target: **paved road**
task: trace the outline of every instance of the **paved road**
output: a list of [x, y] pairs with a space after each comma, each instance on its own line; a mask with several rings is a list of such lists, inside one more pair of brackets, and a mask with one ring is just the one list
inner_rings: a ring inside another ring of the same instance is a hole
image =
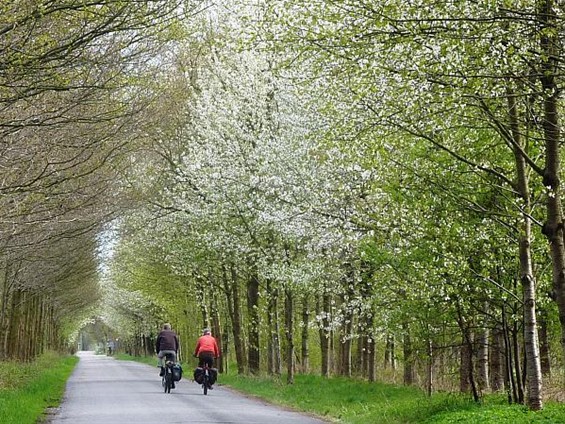
[[113, 358], [88, 352], [79, 352], [80, 361], [67, 384], [65, 396], [62, 405], [49, 422], [56, 424], [111, 424], [148, 423], [152, 424], [193, 423], [249, 424], [322, 424], [324, 421], [275, 407], [266, 403], [242, 396], [220, 386], [216, 386], [207, 396], [203, 395], [201, 387], [191, 380], [191, 370], [186, 370], [186, 375], [168, 395], [163, 392], [157, 368], [131, 361], [118, 361]]

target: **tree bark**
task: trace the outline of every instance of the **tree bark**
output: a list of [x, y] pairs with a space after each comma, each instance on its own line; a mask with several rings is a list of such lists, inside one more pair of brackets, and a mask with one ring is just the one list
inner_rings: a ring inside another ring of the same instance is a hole
[[302, 364], [301, 368], [303, 373], [307, 373], [310, 371], [309, 356], [309, 338], [310, 304], [310, 296], [306, 293], [303, 298], [302, 311], [302, 315], [301, 348], [301, 358]]
[[486, 391], [490, 389], [489, 370], [489, 328], [483, 327], [479, 336], [478, 341], [478, 358], [477, 362], [478, 370], [478, 386], [481, 393]]
[[285, 291], [285, 325], [286, 345], [287, 379], [287, 384], [294, 384], [295, 369], [294, 350], [294, 300], [292, 290], [288, 287]]
[[234, 342], [234, 346], [238, 371], [238, 374], [244, 374], [246, 367], [246, 360], [245, 347], [243, 335], [243, 329], [241, 309], [241, 302], [239, 288], [239, 281], [234, 263], [230, 263], [230, 274], [231, 278], [228, 278], [226, 270], [224, 268], [224, 282], [227, 301], [228, 312], [231, 319]]
[[260, 370], [260, 336], [259, 329], [260, 325], [259, 306], [259, 279], [254, 264], [250, 264], [249, 269], [249, 274], [247, 282], [247, 301], [248, 325], [248, 360], [249, 372], [252, 374], [258, 374]]
[[565, 358], [565, 250], [563, 214], [561, 203], [560, 180], [561, 169], [560, 164], [560, 125], [559, 121], [560, 91], [556, 79], [560, 66], [559, 62], [562, 58], [562, 54], [558, 49], [561, 44], [559, 39], [560, 33], [558, 22], [560, 19], [554, 11], [555, 0], [544, 0], [539, 2], [540, 42], [542, 63], [540, 72], [543, 91], [543, 103], [544, 107], [543, 124], [545, 147], [545, 166], [543, 178], [543, 183], [547, 190], [547, 220], [542, 230], [549, 240], [552, 262], [553, 286], [553, 295], [558, 307], [561, 333], [562, 358]]
[[492, 333], [491, 340], [491, 344], [489, 348], [490, 386], [493, 392], [497, 392], [504, 389], [504, 359], [502, 335], [502, 331], [499, 329], [495, 329]]
[[[217, 342], [219, 347], [223, 347], [223, 339], [222, 341], [223, 334], [219, 309], [217, 296], [214, 290], [212, 288], [211, 295], [211, 314], [212, 330]], [[218, 358], [216, 364], [220, 373], [224, 373], [224, 362], [222, 358]], [[223, 356], [223, 352], [219, 352]]]
[[321, 351], [321, 374], [325, 377], [329, 377], [331, 372], [331, 340], [330, 321], [331, 295], [328, 293], [324, 293], [322, 297], [321, 314], [322, 316], [321, 323], [319, 323], [320, 345]]
[[376, 345], [374, 336], [371, 334], [368, 339], [367, 347], [368, 369], [368, 378], [370, 382], [376, 382], [376, 353], [375, 351]]
[[539, 331], [540, 357], [540, 361], [541, 365], [542, 375], [549, 377], [551, 376], [551, 372], [550, 349], [549, 344], [547, 323], [547, 319], [545, 311], [541, 311], [539, 322]]
[[268, 343], [268, 367], [269, 373], [278, 376], [282, 374], [281, 366], [282, 368], [281, 349], [279, 337], [280, 330], [279, 326], [278, 301], [279, 292], [277, 288], [272, 286], [272, 281], [267, 281], [268, 310], [267, 315], [268, 326], [270, 335]]
[[403, 350], [404, 372], [404, 385], [413, 385], [414, 381], [413, 364], [413, 355], [411, 338], [407, 324], [403, 324], [404, 339], [403, 342]]
[[395, 371], [396, 367], [395, 354], [395, 344], [394, 335], [388, 334], [386, 337], [385, 353], [384, 364], [385, 369], [390, 368]]
[[507, 388], [509, 404], [518, 402], [518, 395], [516, 381], [514, 376], [513, 367], [513, 361], [512, 346], [510, 340], [510, 332], [508, 326], [506, 314], [506, 308], [503, 304], [502, 313], [503, 331], [505, 359], [505, 383]]
[[515, 146], [520, 146], [524, 151], [525, 147], [519, 128], [515, 93], [511, 90], [507, 89], [507, 98], [511, 132], [514, 143], [514, 151], [517, 185], [522, 205], [522, 212], [519, 241], [520, 280], [522, 284], [524, 325], [524, 338], [528, 380], [528, 405], [533, 410], [538, 410], [543, 408], [542, 395], [542, 377], [537, 329], [536, 306], [536, 285], [533, 270], [531, 247], [532, 236], [531, 231], [531, 205], [529, 185], [529, 180], [525, 158], [521, 151]]

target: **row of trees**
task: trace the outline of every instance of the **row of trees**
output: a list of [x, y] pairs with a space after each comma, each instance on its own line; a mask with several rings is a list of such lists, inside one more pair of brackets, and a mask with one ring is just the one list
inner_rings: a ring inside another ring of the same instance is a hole
[[510, 401], [527, 402], [533, 410], [543, 408], [542, 377], [550, 375], [552, 364], [562, 368], [563, 350], [555, 341], [564, 321], [563, 242], [559, 177], [559, 129], [561, 60], [559, 5], [550, 1], [523, 1], [511, 7], [503, 2], [388, 2], [315, 0], [258, 2], [252, 6], [229, 1], [207, 13], [176, 51], [177, 62], [167, 69], [169, 94], [161, 100], [162, 114], [143, 140], [146, 149], [134, 161], [143, 177], [128, 175], [131, 187], [149, 206], [119, 220], [115, 229], [118, 240], [106, 284], [111, 300], [107, 320], [142, 340], [164, 320], [173, 322], [188, 352], [201, 327], [211, 325], [222, 340], [228, 359], [233, 348], [238, 371], [283, 373], [291, 383], [295, 370], [310, 371], [314, 365], [324, 374], [361, 375], [373, 380], [402, 362], [404, 383], [469, 390], [477, 400], [483, 391], [506, 389]]
[[221, 5], [168, 1], [64, 1], [13, 2], [5, 6], [0, 32], [3, 56], [0, 60], [1, 196], [0, 358], [32, 357], [48, 347], [60, 347], [96, 314], [133, 353], [151, 353], [154, 336], [163, 320], [173, 322], [188, 353], [202, 326], [211, 326], [223, 344], [225, 368], [235, 359], [238, 372], [285, 374], [291, 383], [296, 371], [393, 379], [400, 364], [403, 383], [468, 391], [478, 399], [483, 391], [506, 389], [510, 401], [526, 402], [535, 410], [543, 407], [542, 377], [562, 366], [565, 315], [564, 248], [560, 191], [561, 6], [554, 1], [486, 2], [376, 1], [284, 0], [248, 2], [226, 1]]
[[0, 359], [19, 358], [29, 360], [47, 348], [62, 348], [79, 323], [90, 316], [101, 298], [98, 282], [100, 234], [105, 224], [115, 217], [123, 205], [124, 196], [120, 189], [117, 176], [128, 163], [125, 155], [141, 129], [137, 122], [141, 114], [147, 111], [153, 97], [151, 85], [143, 76], [159, 71], [157, 64], [151, 62], [171, 35], [176, 17], [189, 11], [188, 1], [150, 1], [136, 2], [109, 0], [91, 1], [65, 0], [61, 1], [4, 1], [1, 8], [0, 30], [0, 205]]

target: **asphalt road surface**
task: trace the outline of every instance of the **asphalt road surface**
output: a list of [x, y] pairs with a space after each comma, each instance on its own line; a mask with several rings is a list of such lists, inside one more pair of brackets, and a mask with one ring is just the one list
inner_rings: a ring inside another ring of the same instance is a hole
[[[65, 395], [61, 407], [54, 411], [49, 422], [55, 424], [130, 424], [144, 423], [159, 424], [192, 423], [251, 424], [321, 424], [325, 421], [273, 406], [264, 402], [248, 398], [216, 384], [213, 390], [204, 396], [200, 385], [192, 381], [192, 369], [185, 367], [183, 377], [170, 394], [164, 394], [157, 368], [131, 361], [119, 361], [103, 355], [95, 355], [91, 352], [79, 352], [80, 361], [67, 384]], [[221, 384], [221, 374], [218, 379]]]

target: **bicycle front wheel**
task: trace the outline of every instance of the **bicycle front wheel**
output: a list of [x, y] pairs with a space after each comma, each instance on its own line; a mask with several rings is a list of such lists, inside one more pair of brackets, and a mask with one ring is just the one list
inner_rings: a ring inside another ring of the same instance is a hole
[[207, 374], [204, 376], [203, 387], [203, 391], [204, 395], [207, 395], [208, 391], [209, 383], [209, 378]]

